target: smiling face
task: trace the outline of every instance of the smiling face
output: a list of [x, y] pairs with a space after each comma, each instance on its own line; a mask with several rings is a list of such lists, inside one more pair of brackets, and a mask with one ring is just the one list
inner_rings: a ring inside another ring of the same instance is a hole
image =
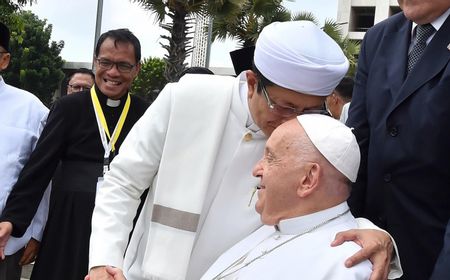
[[256, 165], [253, 171], [253, 175], [260, 178], [260, 188], [258, 192], [258, 200], [255, 206], [256, 211], [261, 215], [261, 221], [267, 225], [273, 225], [278, 224], [280, 220], [298, 216], [299, 210], [302, 207], [300, 202], [301, 198], [301, 189], [308, 172], [309, 168], [312, 163], [306, 162], [300, 153], [309, 154], [310, 150], [306, 147], [305, 152], [299, 150], [298, 137], [306, 137], [305, 132], [301, 136], [299, 125], [295, 119], [282, 125], [275, 130], [267, 142], [263, 158]]
[[[101, 45], [99, 51], [95, 64], [96, 64], [95, 82], [102, 93], [112, 99], [119, 99], [128, 92], [134, 79], [139, 72], [140, 68], [139, 62], [135, 60], [135, 51], [133, 45], [127, 42], [114, 42], [114, 40], [110, 38], [106, 38]], [[106, 69], [99, 65], [98, 60], [106, 60], [118, 63], [118, 62], [125, 63], [132, 65], [137, 65], [128, 73], [119, 71], [117, 64], [113, 65], [111, 69]]]
[[[253, 71], [248, 71], [246, 72], [248, 87], [248, 103], [251, 114], [254, 121], [267, 137], [269, 137], [275, 129], [281, 124], [289, 120], [293, 119], [298, 115], [283, 116], [275, 112], [269, 108], [267, 101], [262, 92], [257, 92], [258, 79], [256, 75]], [[269, 96], [270, 100], [274, 103], [282, 106], [294, 108], [298, 111], [302, 111], [308, 109], [315, 109], [322, 108], [324, 103], [325, 97], [308, 95], [304, 94], [288, 89], [274, 85], [266, 86], [266, 90]]]

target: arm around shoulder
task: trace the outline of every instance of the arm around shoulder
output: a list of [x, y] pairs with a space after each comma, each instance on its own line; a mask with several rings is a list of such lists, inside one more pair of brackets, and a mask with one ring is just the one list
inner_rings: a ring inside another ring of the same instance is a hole
[[333, 241], [332, 246], [337, 246], [347, 241], [353, 241], [360, 245], [362, 249], [346, 260], [346, 266], [350, 267], [363, 261], [369, 259], [373, 265], [373, 272], [370, 279], [372, 280], [379, 279], [395, 279], [401, 277], [403, 273], [400, 261], [397, 247], [393, 238], [385, 231], [379, 228], [367, 219], [361, 218], [357, 218], [358, 227], [359, 228], [338, 233], [335, 240]]

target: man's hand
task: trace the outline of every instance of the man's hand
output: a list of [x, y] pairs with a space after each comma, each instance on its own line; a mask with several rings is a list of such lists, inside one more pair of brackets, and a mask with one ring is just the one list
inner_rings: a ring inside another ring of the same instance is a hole
[[[98, 266], [90, 269], [89, 273], [90, 274], [86, 276], [84, 280], [117, 280], [122, 279], [120, 278], [115, 278], [115, 276], [113, 274], [109, 273], [106, 266]], [[121, 278], [123, 279], [125, 279], [125, 278]]]
[[6, 222], [0, 222], [0, 256], [1, 260], [4, 260], [5, 258], [4, 250], [6, 246], [8, 240], [11, 234], [13, 227], [12, 223], [10, 222], [4, 221]]
[[19, 262], [19, 265], [23, 266], [24, 265], [29, 264], [35, 260], [37, 256], [39, 250], [40, 242], [32, 238], [31, 238], [27, 244], [25, 248], [24, 252]]
[[390, 236], [385, 232], [380, 230], [366, 229], [355, 229], [346, 231], [337, 234], [334, 241], [332, 242], [331, 246], [336, 246], [340, 245], [346, 241], [354, 241], [363, 248], [346, 260], [345, 265], [347, 267], [351, 267], [365, 260], [369, 259], [373, 265], [373, 271], [369, 280], [383, 280], [387, 279], [389, 272], [389, 267], [393, 249], [393, 245]]
[[107, 266], [106, 269], [108, 273], [114, 277], [114, 280], [126, 280], [126, 279], [123, 274], [121, 269], [113, 267]]

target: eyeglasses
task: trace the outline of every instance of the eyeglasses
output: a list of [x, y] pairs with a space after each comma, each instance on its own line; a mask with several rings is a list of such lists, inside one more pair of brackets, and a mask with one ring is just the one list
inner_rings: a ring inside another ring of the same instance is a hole
[[108, 70], [112, 69], [112, 68], [115, 64], [119, 72], [124, 73], [130, 73], [136, 65], [137, 64], [130, 64], [126, 62], [114, 62], [107, 59], [102, 59], [96, 58], [95, 60], [102, 69]]
[[330, 116], [329, 112], [326, 109], [323, 104], [322, 108], [318, 109], [311, 109], [299, 110], [295, 108], [289, 106], [285, 106], [277, 104], [270, 100], [270, 98], [265, 86], [262, 82], [260, 82], [262, 89], [262, 91], [267, 102], [269, 109], [273, 112], [281, 116], [286, 117], [292, 116], [296, 115], [296, 116], [304, 114], [320, 114]]
[[68, 84], [68, 85], [72, 90], [74, 92], [84, 91], [89, 90], [92, 88], [88, 86], [77, 85], [75, 84]]

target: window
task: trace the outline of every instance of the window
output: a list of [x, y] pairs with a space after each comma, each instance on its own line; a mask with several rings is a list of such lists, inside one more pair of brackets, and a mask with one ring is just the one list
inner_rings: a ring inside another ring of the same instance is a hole
[[374, 25], [375, 7], [352, 7], [351, 11], [350, 26], [350, 31], [362, 32], [366, 32], [368, 29]]
[[401, 8], [398, 6], [390, 6], [389, 12], [389, 16], [395, 15], [396, 14], [400, 12], [401, 12]]

